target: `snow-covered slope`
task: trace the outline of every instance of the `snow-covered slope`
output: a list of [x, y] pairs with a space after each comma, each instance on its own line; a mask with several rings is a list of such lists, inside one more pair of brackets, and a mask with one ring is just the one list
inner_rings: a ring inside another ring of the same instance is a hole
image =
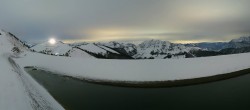
[[62, 42], [58, 41], [54, 44], [50, 44], [49, 42], [42, 43], [35, 46], [31, 48], [33, 50], [37, 52], [46, 54], [50, 55], [67, 56], [71, 57], [90, 58], [100, 58], [117, 59], [132, 59], [130, 58], [132, 57], [121, 54], [118, 52], [108, 47], [103, 45], [99, 45], [94, 43], [80, 43], [66, 44]]
[[92, 43], [89, 43], [85, 45], [81, 45], [78, 47], [89, 52], [97, 54], [106, 55], [109, 53], [112, 53], [119, 54], [119, 53], [113, 50], [103, 46], [100, 46], [96, 44]]
[[22, 51], [29, 51], [29, 48], [24, 44], [26, 43], [24, 43], [15, 36], [12, 34], [3, 30], [0, 30], [0, 48], [1, 46], [3, 50], [4, 49], [8, 51], [10, 51], [14, 48], [12, 47], [17, 47]]
[[37, 52], [40, 52], [48, 54], [61, 55], [65, 55], [68, 51], [72, 49], [72, 47], [67, 44], [64, 43], [60, 41], [56, 41], [56, 42], [55, 44], [51, 44], [48, 42], [46, 42], [39, 44], [36, 45], [31, 48], [32, 49]]
[[[63, 110], [63, 107], [41, 86], [26, 73], [23, 68], [20, 68], [19, 64], [14, 60], [15, 58], [24, 57], [25, 57], [26, 53], [30, 52], [26, 45], [20, 40], [12, 34], [1, 30], [0, 33], [0, 71], [1, 69], [0, 76], [0, 110]], [[19, 52], [23, 55], [18, 56], [18, 54], [13, 54], [12, 49], [13, 51], [13, 47], [17, 48], [21, 51]]]
[[66, 56], [80, 58], [96, 58], [92, 56], [88, 54], [88, 53], [77, 48], [73, 48], [67, 52], [66, 55]]
[[96, 58], [92, 56], [86, 52], [80, 49], [73, 47], [73, 45], [66, 44], [60, 41], [56, 41], [56, 43], [54, 44], [50, 44], [49, 42], [45, 42], [40, 44], [38, 44], [32, 47], [31, 49], [37, 52], [38, 52], [51, 55], [51, 54], [53, 55], [66, 56], [70, 57], [87, 58]]

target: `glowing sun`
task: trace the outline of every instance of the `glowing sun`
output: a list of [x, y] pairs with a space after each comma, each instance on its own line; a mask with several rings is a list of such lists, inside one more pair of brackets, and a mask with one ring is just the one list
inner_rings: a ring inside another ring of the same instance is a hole
[[52, 38], [50, 38], [48, 42], [53, 45], [54, 44], [56, 43], [56, 39]]

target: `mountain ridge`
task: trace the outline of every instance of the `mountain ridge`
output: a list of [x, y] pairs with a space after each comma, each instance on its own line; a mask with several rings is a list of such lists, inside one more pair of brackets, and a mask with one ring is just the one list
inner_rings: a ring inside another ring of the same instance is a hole
[[[14, 35], [8, 32], [1, 30], [0, 35], [4, 34], [10, 37], [6, 40], [12, 39], [10, 43], [15, 47], [18, 43], [18, 47], [25, 50], [31, 50], [33, 51], [51, 55], [63, 56], [74, 57], [93, 58], [93, 57], [97, 58], [112, 59], [169, 59], [188, 58], [199, 57], [231, 54], [249, 52], [250, 44], [250, 36], [245, 37], [241, 37], [237, 39], [233, 39], [228, 42], [206, 42], [186, 44], [173, 43], [168, 41], [152, 39], [150, 40], [146, 40], [138, 44], [128, 43], [124, 43], [115, 41], [111, 41], [107, 43], [100, 43], [102, 42], [94, 43], [77, 43], [67, 44], [57, 40], [55, 44], [51, 44], [47, 42], [41, 43], [31, 47], [24, 42], [23, 42]], [[1, 44], [3, 44], [3, 40]]]

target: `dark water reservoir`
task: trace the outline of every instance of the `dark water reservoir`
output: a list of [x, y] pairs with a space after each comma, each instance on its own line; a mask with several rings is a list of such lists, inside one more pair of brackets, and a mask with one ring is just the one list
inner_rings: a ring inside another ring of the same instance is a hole
[[250, 74], [245, 75], [225, 80], [210, 83], [188, 86], [181, 87], [163, 88], [140, 88], [118, 87], [105, 85], [101, 85], [89, 83], [82, 81], [60, 76], [52, 74], [49, 72], [38, 70], [26, 69], [29, 74], [43, 86], [44, 86], [55, 99], [68, 110], [250, 110]]

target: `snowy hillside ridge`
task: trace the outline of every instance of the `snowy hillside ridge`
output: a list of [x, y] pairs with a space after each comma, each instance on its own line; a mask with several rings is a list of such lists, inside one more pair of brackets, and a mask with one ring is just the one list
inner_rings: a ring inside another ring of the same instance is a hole
[[14, 48], [12, 47], [16, 47], [22, 51], [30, 51], [30, 50], [26, 44], [14, 35], [12, 33], [4, 31], [5, 30], [0, 30], [0, 46], [5, 46], [6, 48], [6, 49], [10, 50]]

